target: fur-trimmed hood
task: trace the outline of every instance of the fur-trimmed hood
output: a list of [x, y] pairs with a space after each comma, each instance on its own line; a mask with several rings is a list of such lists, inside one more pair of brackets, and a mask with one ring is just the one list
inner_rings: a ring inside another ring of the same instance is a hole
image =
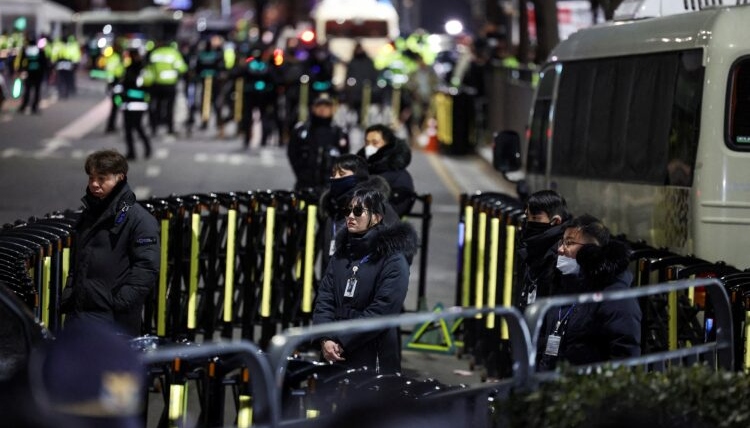
[[593, 291], [600, 290], [614, 283], [619, 275], [627, 269], [629, 265], [631, 252], [628, 246], [621, 241], [612, 239], [605, 245], [600, 247], [592, 244], [584, 245], [578, 252], [576, 256], [576, 260], [580, 266], [580, 270], [586, 282], [587, 287]]
[[401, 221], [396, 223], [388, 225], [381, 223], [360, 236], [351, 234], [345, 229], [336, 235], [336, 253], [352, 259], [359, 259], [369, 254], [372, 259], [377, 260], [400, 252], [410, 261], [416, 253], [418, 246], [417, 234], [412, 226], [408, 223]]
[[[411, 161], [411, 149], [404, 140], [397, 138], [392, 144], [388, 144], [381, 148], [374, 154], [367, 159], [368, 167], [370, 174], [380, 174], [389, 171], [402, 170], [407, 168]], [[365, 157], [364, 148], [358, 151], [358, 155]]]

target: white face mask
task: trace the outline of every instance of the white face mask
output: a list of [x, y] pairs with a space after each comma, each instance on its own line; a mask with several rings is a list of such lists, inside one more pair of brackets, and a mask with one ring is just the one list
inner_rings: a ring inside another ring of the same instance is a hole
[[562, 255], [558, 255], [557, 260], [557, 266], [556, 264], [557, 269], [561, 271], [561, 273], [565, 275], [576, 274], [580, 271], [580, 267], [575, 259], [567, 257]]
[[364, 148], [364, 153], [366, 158], [368, 158], [375, 154], [378, 150], [378, 148], [374, 146], [370, 145], [366, 145]]

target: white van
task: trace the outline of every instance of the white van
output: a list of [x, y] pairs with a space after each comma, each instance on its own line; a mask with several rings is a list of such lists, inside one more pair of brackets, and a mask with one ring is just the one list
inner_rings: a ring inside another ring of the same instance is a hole
[[[348, 63], [351, 59], [355, 44], [359, 42], [371, 58], [375, 57], [385, 45], [396, 39], [400, 35], [399, 24], [399, 18], [395, 8], [389, 0], [323, 0], [312, 10], [311, 15], [314, 21], [316, 37], [321, 44], [327, 44], [329, 50], [343, 63]], [[345, 69], [340, 63], [334, 75], [334, 85], [340, 88], [344, 85]]]
[[552, 187], [565, 196], [574, 214], [589, 213], [601, 218], [615, 233], [623, 233], [631, 240], [645, 240], [648, 244], [712, 261], [725, 261], [741, 269], [750, 267], [750, 245], [745, 240], [750, 231], [750, 25], [750, 6], [723, 6], [671, 16], [611, 22], [577, 32], [557, 46], [542, 69], [523, 146], [517, 154], [514, 145], [495, 145], [496, 167], [507, 174], [519, 169], [525, 172], [524, 187], [531, 191]]

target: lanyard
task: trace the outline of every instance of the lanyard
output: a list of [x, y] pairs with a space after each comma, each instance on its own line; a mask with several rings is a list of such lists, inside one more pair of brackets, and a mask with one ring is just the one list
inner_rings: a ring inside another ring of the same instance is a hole
[[558, 310], [558, 319], [556, 323], [553, 335], [559, 335], [561, 326], [563, 329], [563, 333], [564, 335], [564, 330], [567, 325], [568, 320], [570, 315], [572, 311], [576, 305], [574, 304], [569, 307], [564, 316], [562, 316], [562, 306]]
[[355, 265], [352, 268], [352, 277], [356, 277], [356, 275], [360, 265], [367, 262], [369, 259], [369, 254], [367, 254]]

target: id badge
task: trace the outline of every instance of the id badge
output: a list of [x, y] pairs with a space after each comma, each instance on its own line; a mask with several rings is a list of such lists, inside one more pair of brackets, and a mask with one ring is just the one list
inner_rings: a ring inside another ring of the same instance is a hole
[[347, 281], [345, 290], [344, 295], [344, 297], [348, 297], [350, 298], [354, 297], [354, 293], [357, 285], [357, 279], [355, 278], [349, 278]]
[[545, 352], [545, 355], [554, 356], [558, 356], [561, 342], [561, 336], [552, 334], [548, 336]]

